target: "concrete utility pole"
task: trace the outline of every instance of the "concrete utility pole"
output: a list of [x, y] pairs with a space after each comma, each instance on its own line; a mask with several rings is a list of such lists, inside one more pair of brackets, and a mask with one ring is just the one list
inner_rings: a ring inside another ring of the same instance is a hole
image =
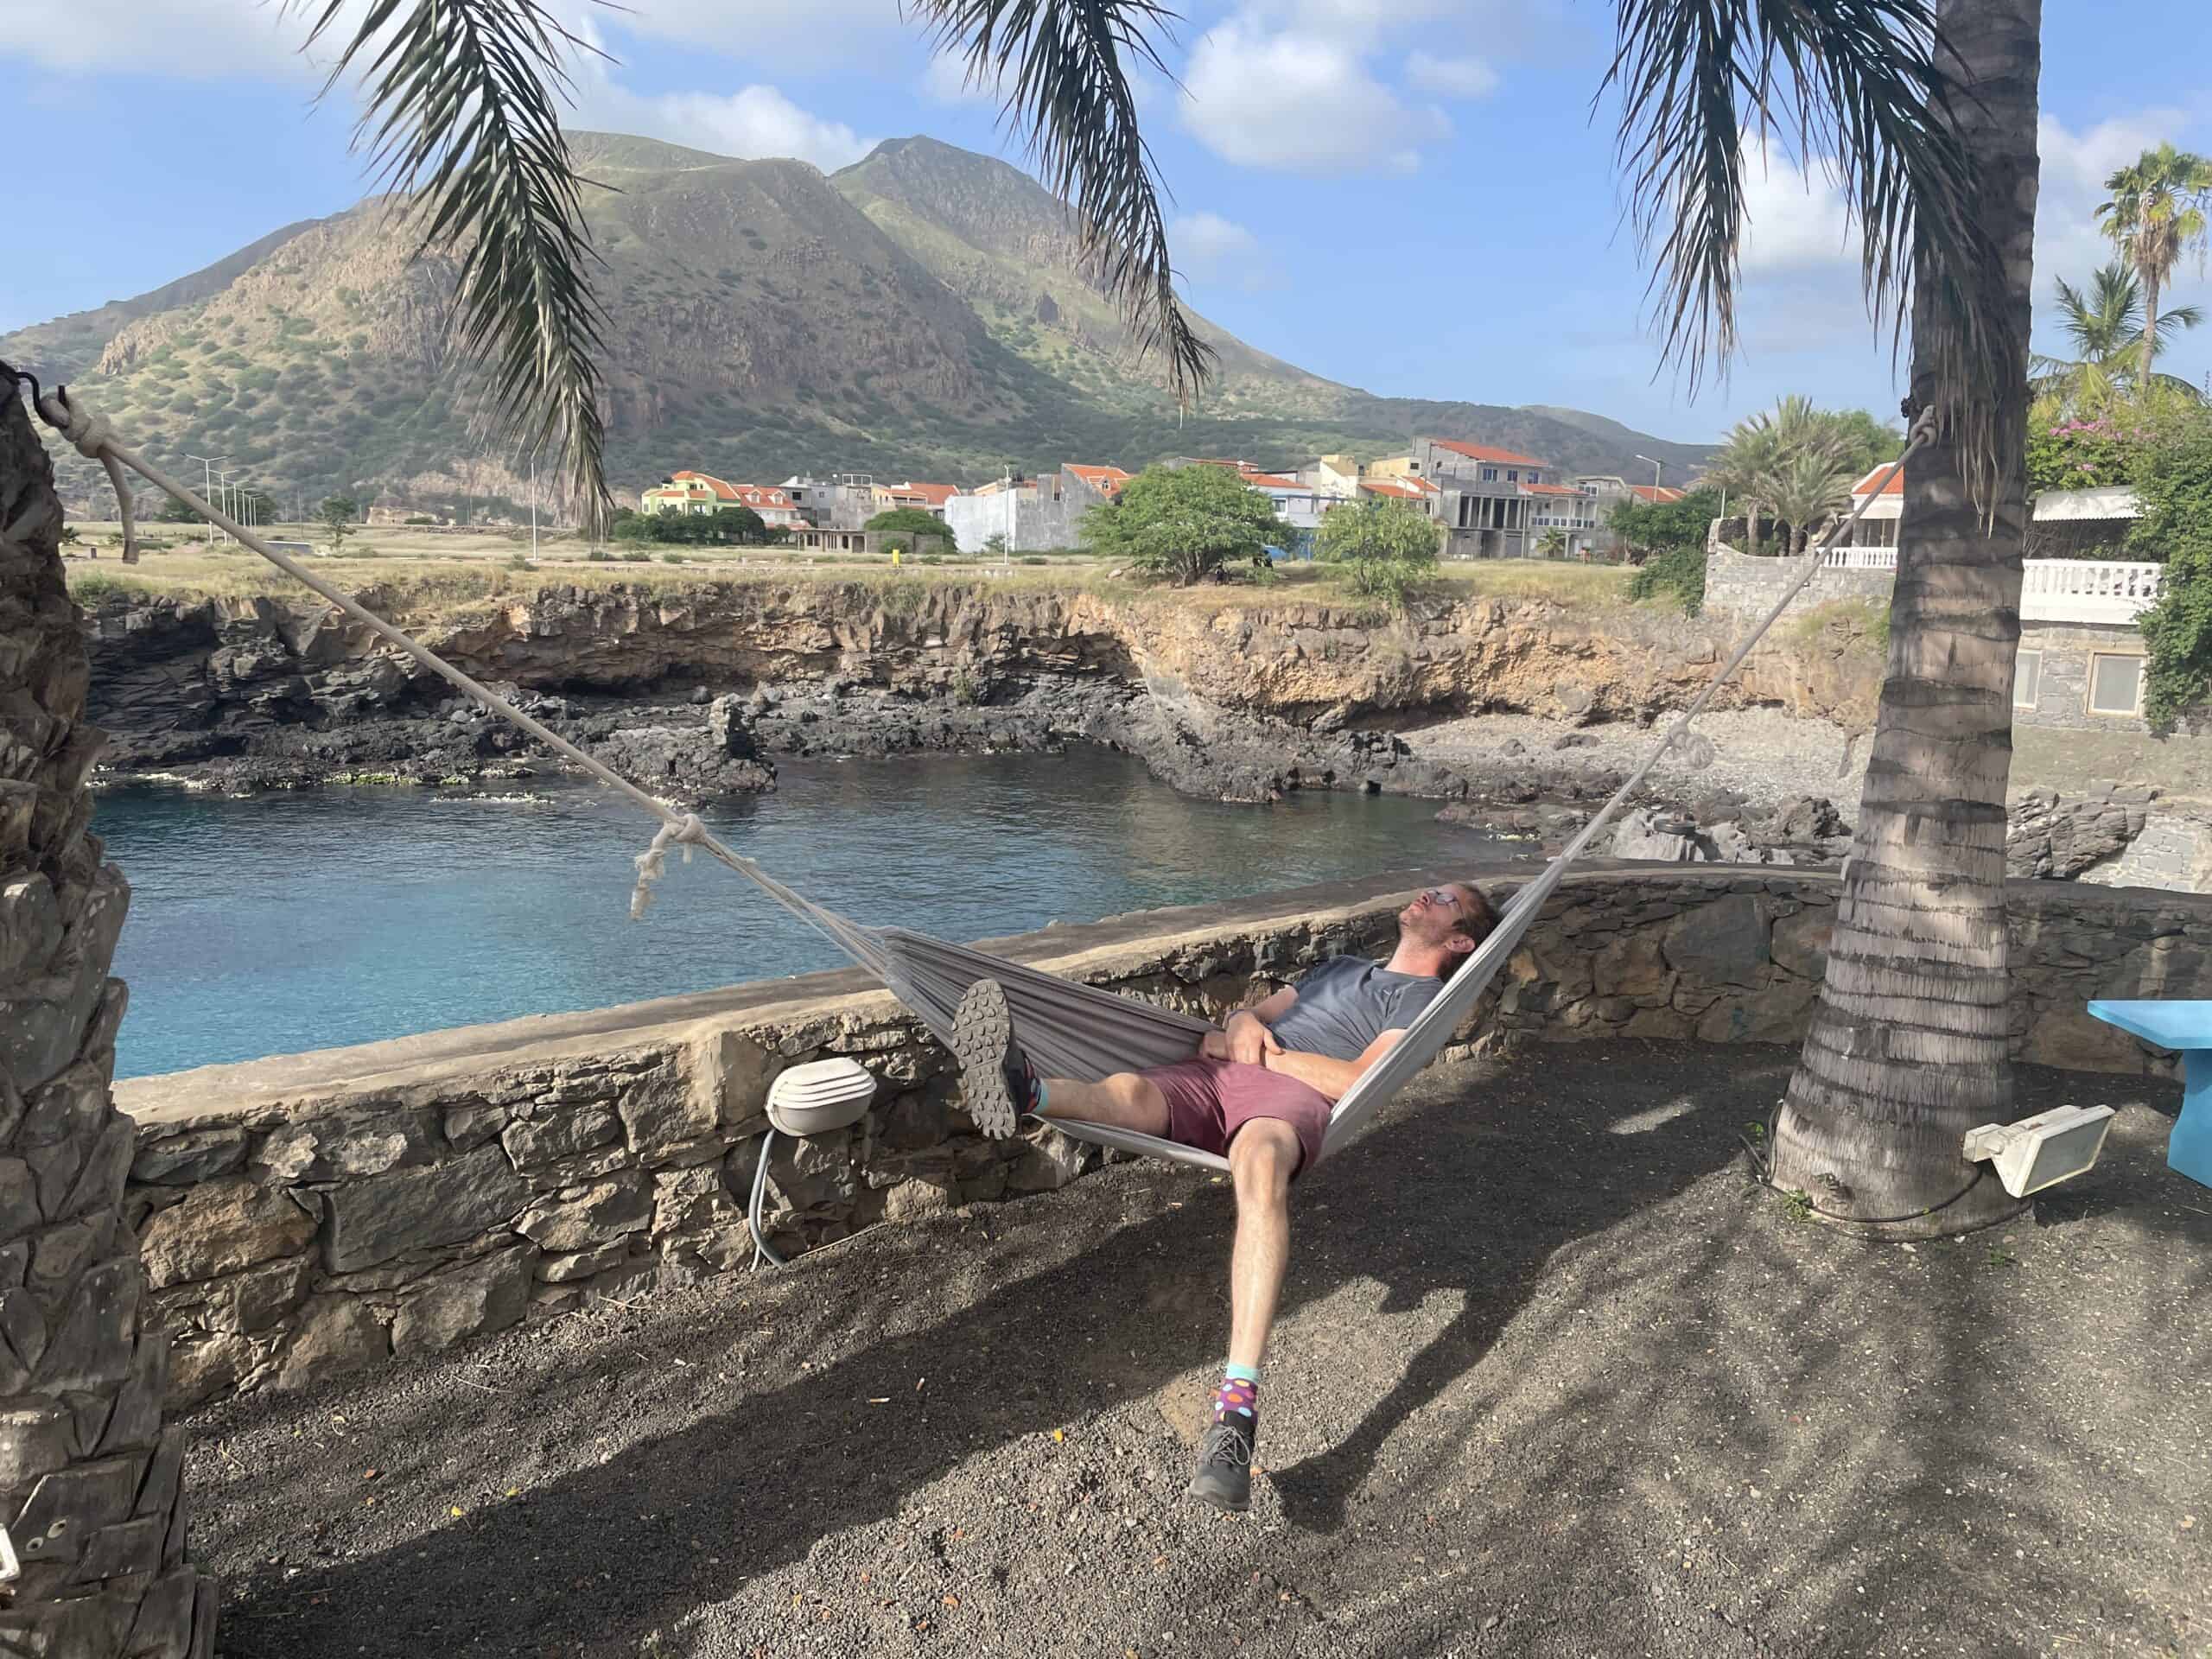
[[[216, 500], [215, 468], [218, 464], [228, 459], [226, 454], [208, 457], [188, 454], [188, 459], [198, 459], [203, 461], [203, 498], [212, 505], [220, 505]], [[203, 535], [212, 537], [213, 525], [203, 525]]]
[[1654, 480], [1654, 488], [1656, 493], [1661, 486], [1660, 483], [1662, 463], [1652, 458], [1644, 456], [1637, 454], [1633, 458], [1641, 461], [1646, 461], [1654, 466], [1655, 470]]

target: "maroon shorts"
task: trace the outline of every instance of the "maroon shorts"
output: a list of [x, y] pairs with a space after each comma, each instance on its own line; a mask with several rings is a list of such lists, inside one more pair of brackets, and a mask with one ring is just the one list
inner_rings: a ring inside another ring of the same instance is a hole
[[1296, 1133], [1302, 1152], [1300, 1172], [1319, 1160], [1332, 1108], [1327, 1098], [1306, 1083], [1258, 1065], [1202, 1058], [1140, 1072], [1160, 1090], [1169, 1109], [1169, 1140], [1224, 1157], [1239, 1128], [1255, 1118], [1286, 1122]]

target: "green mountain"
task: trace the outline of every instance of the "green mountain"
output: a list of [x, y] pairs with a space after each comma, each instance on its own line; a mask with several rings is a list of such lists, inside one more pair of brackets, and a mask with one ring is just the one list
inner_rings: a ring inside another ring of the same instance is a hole
[[[1327, 452], [1386, 454], [1419, 431], [1522, 448], [1571, 470], [1633, 474], [1637, 450], [1687, 468], [1705, 453], [1573, 411], [1381, 398], [1309, 374], [1205, 324], [1222, 371], [1201, 409], [1179, 413], [1147, 365], [1134, 358], [1059, 203], [1018, 168], [923, 137], [890, 142], [831, 178], [795, 160], [738, 161], [634, 137], [574, 134], [606, 306], [610, 477], [632, 492], [680, 466], [752, 480], [845, 470], [965, 481], [1075, 460], [1137, 467], [1170, 454], [1235, 454], [1280, 467]], [[79, 385], [156, 459], [227, 452], [257, 485], [289, 503], [340, 489], [466, 507], [520, 494], [525, 460], [483, 454], [467, 378], [454, 360], [445, 324], [454, 265], [442, 256], [413, 262], [402, 202], [374, 197], [343, 214], [291, 226], [154, 293], [35, 326], [0, 340], [0, 354]], [[61, 467], [73, 500], [97, 502], [94, 471], [69, 455]]]

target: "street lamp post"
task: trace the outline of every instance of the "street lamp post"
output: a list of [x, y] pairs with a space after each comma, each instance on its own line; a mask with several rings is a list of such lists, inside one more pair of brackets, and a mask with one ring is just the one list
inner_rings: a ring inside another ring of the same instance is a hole
[[1654, 467], [1654, 489], [1656, 493], [1661, 486], [1661, 475], [1662, 463], [1658, 461], [1638, 454], [1632, 457], [1637, 461], [1649, 462]]
[[[203, 461], [203, 499], [216, 505], [216, 465], [230, 458], [226, 454], [219, 454], [213, 457], [188, 454], [187, 459], [198, 459]], [[213, 526], [203, 526], [203, 536], [211, 531]]]

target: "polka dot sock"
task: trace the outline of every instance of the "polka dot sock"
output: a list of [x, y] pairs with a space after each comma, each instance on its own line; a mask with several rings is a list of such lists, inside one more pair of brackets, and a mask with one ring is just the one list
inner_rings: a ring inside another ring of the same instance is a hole
[[1231, 1364], [1215, 1394], [1213, 1420], [1218, 1423], [1234, 1412], [1255, 1421], [1258, 1379], [1256, 1370]]

